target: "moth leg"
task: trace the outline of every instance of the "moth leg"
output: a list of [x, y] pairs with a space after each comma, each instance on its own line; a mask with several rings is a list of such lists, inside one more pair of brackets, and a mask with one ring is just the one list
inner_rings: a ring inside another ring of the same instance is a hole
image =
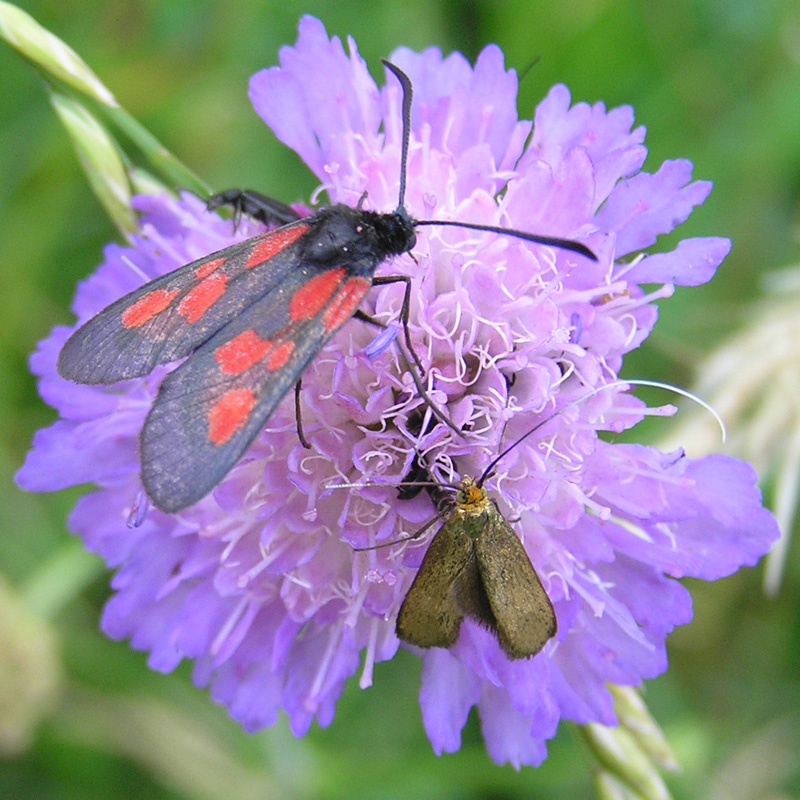
[[354, 312], [353, 317], [369, 324], [371, 324], [381, 328], [386, 328], [387, 326], [381, 321], [375, 318], [359, 309]]
[[435, 417], [441, 422], [446, 425], [459, 436], [462, 436], [462, 432], [449, 417], [446, 413], [439, 408], [430, 397], [427, 391], [423, 385], [419, 374], [398, 340], [396, 340], [397, 349], [406, 368], [411, 376], [417, 390], [421, 397], [428, 406]]
[[311, 445], [305, 438], [302, 425], [301, 400], [302, 379], [298, 379], [295, 385], [295, 403], [296, 423], [298, 438], [302, 446], [306, 449], [311, 449]]
[[441, 520], [441, 514], [439, 512], [422, 526], [412, 534], [404, 537], [370, 546], [362, 547], [351, 547], [356, 552], [362, 552], [380, 549], [385, 547], [392, 546], [410, 541], [416, 540], [426, 532], [437, 522]]
[[268, 226], [279, 227], [298, 220], [302, 217], [291, 207], [274, 199], [253, 190], [230, 189], [211, 195], [207, 200], [207, 208], [212, 211], [224, 206], [230, 206], [233, 211], [234, 226], [237, 227], [244, 213]]
[[372, 286], [386, 285], [393, 283], [403, 282], [405, 286], [403, 301], [401, 309], [400, 318], [404, 333], [405, 343], [421, 375], [425, 376], [425, 371], [420, 360], [415, 351], [411, 341], [409, 326], [410, 303], [411, 293], [411, 279], [407, 276], [373, 277]]
[[[418, 392], [436, 418], [460, 436], [462, 432], [452, 421], [445, 412], [440, 409], [430, 397], [422, 383], [422, 379], [415, 365], [411, 361], [402, 346], [399, 340], [394, 340], [404, 365], [411, 375]], [[357, 309], [353, 316], [360, 320], [382, 328], [387, 327], [384, 323]], [[406, 278], [388, 279], [383, 282], [409, 281], [406, 286], [410, 286], [410, 280]], [[424, 376], [424, 371], [420, 366], [420, 370]], [[412, 348], [412, 355], [416, 356]], [[408, 337], [407, 327], [405, 333]]]

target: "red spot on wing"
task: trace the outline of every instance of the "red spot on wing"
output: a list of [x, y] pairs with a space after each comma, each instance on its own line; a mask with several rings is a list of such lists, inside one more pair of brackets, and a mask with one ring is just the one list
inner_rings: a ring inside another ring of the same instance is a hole
[[274, 230], [262, 235], [261, 240], [255, 244], [246, 261], [245, 268], [249, 269], [268, 260], [277, 253], [281, 251], [298, 239], [312, 227], [306, 223], [298, 223]]
[[333, 301], [323, 314], [323, 321], [326, 331], [335, 330], [352, 316], [363, 298], [371, 286], [371, 282], [363, 278], [351, 278], [346, 282]]
[[238, 375], [263, 359], [273, 346], [270, 341], [261, 339], [251, 328], [238, 335], [218, 348], [214, 353], [214, 357], [223, 373]]
[[194, 275], [197, 280], [201, 280], [207, 277], [225, 263], [226, 259], [227, 258], [221, 257], [220, 258], [212, 259], [199, 266], [195, 271]]
[[276, 343], [260, 338], [254, 330], [250, 329], [238, 335], [217, 349], [214, 354], [214, 358], [220, 366], [221, 372], [231, 375], [238, 375], [265, 359], [267, 369], [273, 371], [281, 368], [288, 360], [295, 347], [294, 342], [287, 340]]
[[337, 268], [322, 273], [314, 277], [296, 291], [289, 303], [289, 316], [292, 321], [296, 321], [313, 318], [321, 311], [342, 283], [345, 273], [345, 268]]
[[134, 328], [142, 326], [158, 314], [167, 308], [178, 293], [178, 290], [156, 289], [142, 296], [121, 314], [121, 323], [126, 328]]
[[256, 397], [251, 389], [232, 389], [227, 392], [213, 405], [208, 414], [208, 438], [212, 444], [219, 446], [228, 441], [233, 435], [246, 421], [256, 402]]
[[294, 342], [288, 340], [282, 342], [276, 346], [270, 354], [267, 362], [267, 366], [270, 371], [274, 371], [279, 369], [285, 365], [295, 348]]
[[227, 287], [228, 277], [222, 273], [216, 273], [208, 276], [188, 292], [181, 301], [178, 307], [179, 314], [190, 324], [197, 322], [210, 307], [223, 296]]

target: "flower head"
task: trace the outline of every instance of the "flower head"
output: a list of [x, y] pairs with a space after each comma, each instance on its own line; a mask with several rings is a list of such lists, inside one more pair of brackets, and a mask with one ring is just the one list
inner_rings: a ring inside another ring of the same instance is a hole
[[[533, 123], [516, 119], [516, 74], [504, 69], [501, 50], [490, 45], [472, 68], [462, 56], [400, 49], [391, 57], [415, 86], [406, 204], [414, 218], [469, 221], [582, 240], [599, 255], [598, 263], [505, 236], [452, 228], [420, 227], [414, 252], [379, 268], [382, 274], [409, 274], [413, 285], [411, 337], [425, 368], [428, 394], [465, 433], [460, 437], [433, 417], [392, 346], [369, 347], [375, 330], [352, 320], [328, 343], [303, 376], [303, 421], [311, 451], [298, 444], [292, 398], [284, 400], [246, 455], [209, 497], [173, 517], [152, 509], [126, 527], [140, 485], [136, 437], [166, 368], [112, 387], [79, 386], [58, 378], [55, 359], [70, 331], [57, 327], [31, 359], [44, 398], [59, 410], [62, 419], [39, 433], [18, 481], [30, 490], [50, 490], [90, 481], [99, 487], [79, 501], [69, 520], [72, 528], [117, 571], [102, 628], [148, 652], [153, 669], [171, 670], [184, 658], [195, 660], [194, 677], [250, 731], [271, 724], [285, 708], [295, 735], [331, 722], [343, 685], [363, 663], [361, 686], [371, 684], [374, 664], [392, 657], [399, 646], [393, 622], [429, 539], [362, 552], [355, 550], [414, 530], [434, 513], [427, 494], [400, 501], [395, 488], [419, 457], [439, 481], [480, 472], [502, 448], [558, 409], [564, 410], [500, 461], [487, 487], [521, 538], [556, 609], [559, 634], [534, 658], [510, 662], [489, 632], [466, 620], [453, 648], [424, 650], [420, 700], [426, 730], [436, 752], [457, 750], [469, 710], [477, 704], [490, 756], [516, 764], [539, 764], [560, 719], [614, 724], [609, 683], [633, 685], [666, 669], [665, 636], [691, 617], [689, 593], [674, 579], [686, 575], [713, 579], [755, 562], [778, 534], [773, 518], [762, 507], [751, 467], [720, 455], [694, 460], [642, 446], [607, 443], [598, 434], [633, 427], [650, 410], [617, 385], [576, 404], [575, 400], [615, 380], [625, 354], [643, 342], [657, 318], [654, 300], [670, 296], [673, 284], [694, 285], [708, 280], [729, 249], [727, 239], [687, 239], [670, 252], [638, 257], [704, 200], [711, 185], [692, 181], [688, 161], [666, 162], [654, 175], [640, 171], [646, 152], [630, 109], [571, 103], [565, 86], [554, 87], [537, 109]], [[281, 50], [280, 65], [253, 76], [250, 93], [255, 108], [281, 140], [296, 150], [318, 177], [330, 200], [389, 212], [397, 206], [402, 126], [400, 89], [393, 77], [378, 89], [351, 40], [348, 55], [315, 18], [304, 17], [296, 46]], [[259, 230], [251, 221], [233, 227], [189, 196], [137, 198], [142, 231], [130, 247], [108, 246], [102, 266], [79, 288], [74, 307], [80, 323], [141, 283]], [[371, 290], [363, 310], [387, 322], [398, 319], [403, 288], [389, 284]], [[341, 481], [382, 483], [349, 491], [327, 487]]]

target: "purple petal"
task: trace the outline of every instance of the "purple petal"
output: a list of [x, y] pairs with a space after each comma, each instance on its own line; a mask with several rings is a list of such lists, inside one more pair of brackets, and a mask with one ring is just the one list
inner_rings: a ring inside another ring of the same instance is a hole
[[654, 244], [658, 236], [669, 232], [686, 220], [694, 207], [703, 203], [711, 189], [711, 183], [707, 181], [691, 182], [692, 164], [685, 160], [666, 161], [654, 175], [642, 173], [619, 183], [610, 194], [605, 204], [599, 211], [596, 218], [599, 227], [617, 234], [616, 256], [621, 257]]
[[712, 278], [717, 268], [730, 250], [730, 240], [716, 237], [705, 237], [682, 240], [672, 252], [655, 254], [636, 262], [631, 269], [624, 273], [626, 279], [638, 283], [672, 283], [685, 286], [695, 286], [703, 284]]
[[30, 368], [32, 373], [40, 377], [38, 387], [42, 399], [58, 411], [64, 419], [77, 421], [88, 420], [111, 413], [119, 405], [119, 396], [96, 387], [79, 385], [64, 379], [57, 373], [56, 366], [58, 355], [72, 330], [57, 326], [48, 338], [41, 341], [30, 359]]
[[142, 423], [143, 416], [137, 409], [126, 414], [120, 413], [96, 420], [79, 423], [60, 421], [35, 433], [33, 447], [16, 477], [18, 485], [28, 491], [51, 491], [94, 481], [111, 485], [138, 473], [135, 433]]
[[497, 763], [510, 763], [517, 771], [522, 765], [537, 766], [546, 758], [547, 752], [543, 739], [530, 735], [531, 723], [529, 717], [516, 711], [511, 705], [509, 696], [503, 689], [489, 685], [484, 691], [481, 703], [481, 725], [485, 740], [488, 754]]
[[647, 152], [641, 145], [645, 132], [643, 127], [633, 129], [633, 109], [626, 106], [606, 112], [604, 104], [598, 103], [593, 106], [581, 102], [570, 108], [570, 92], [562, 85], [556, 85], [536, 109], [532, 141], [519, 166], [520, 171], [528, 169], [534, 157], [557, 169], [568, 152], [575, 148], [584, 149], [594, 165], [595, 197], [594, 210], [606, 199], [619, 179], [633, 174], [641, 168]]
[[351, 41], [351, 57], [346, 55], [339, 39], [335, 37], [329, 39], [322, 23], [313, 17], [305, 16], [300, 20], [298, 41], [295, 47], [283, 47], [280, 52], [280, 66], [260, 71], [250, 80], [250, 98], [257, 112], [282, 142], [296, 151], [321, 181], [327, 180], [326, 165], [335, 164], [345, 172], [352, 168], [353, 160], [350, 144], [362, 138], [368, 147], [375, 147], [380, 119], [379, 91]]
[[420, 703], [425, 729], [435, 752], [439, 755], [443, 752], [456, 752], [460, 747], [461, 733], [471, 707], [477, 703], [479, 698], [480, 684], [476, 676], [448, 652], [435, 648], [424, 654], [420, 693]]

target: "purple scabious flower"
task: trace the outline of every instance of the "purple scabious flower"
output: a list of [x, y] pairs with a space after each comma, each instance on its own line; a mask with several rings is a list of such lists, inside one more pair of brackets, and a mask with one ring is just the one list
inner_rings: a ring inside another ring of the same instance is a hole
[[[78, 501], [68, 525], [116, 571], [102, 623], [105, 633], [147, 651], [152, 669], [171, 671], [184, 657], [194, 661], [194, 678], [250, 732], [272, 723], [283, 708], [296, 735], [330, 723], [344, 683], [360, 669], [362, 688], [371, 685], [375, 663], [391, 658], [399, 647], [394, 620], [430, 538], [360, 553], [353, 549], [411, 533], [434, 513], [427, 494], [399, 501], [396, 488], [419, 454], [440, 481], [479, 473], [508, 444], [556, 411], [563, 410], [501, 460], [487, 486], [526, 547], [556, 610], [559, 634], [534, 658], [510, 662], [490, 633], [466, 619], [452, 649], [415, 650], [423, 660], [420, 700], [425, 728], [436, 753], [456, 751], [469, 710], [477, 705], [489, 754], [497, 762], [538, 765], [560, 721], [616, 723], [607, 684], [636, 685], [666, 669], [665, 636], [692, 616], [689, 594], [676, 577], [718, 578], [756, 562], [778, 535], [773, 517], [763, 508], [751, 466], [723, 455], [698, 458], [600, 439], [602, 431], [620, 432], [653, 412], [615, 381], [625, 353], [639, 346], [656, 322], [656, 300], [669, 297], [674, 287], [708, 281], [730, 248], [723, 238], [696, 238], [646, 258], [643, 253], [705, 200], [711, 184], [692, 180], [688, 161], [667, 161], [653, 174], [642, 172], [644, 129], [633, 127], [632, 109], [571, 103], [566, 87], [555, 86], [536, 109], [534, 122], [517, 119], [515, 73], [504, 69], [501, 50], [490, 45], [472, 68], [462, 56], [400, 49], [391, 56], [415, 86], [406, 203], [414, 218], [469, 221], [582, 240], [599, 255], [598, 263], [505, 236], [454, 228], [420, 227], [414, 252], [380, 268], [381, 274], [408, 274], [413, 284], [411, 333], [431, 397], [465, 433], [459, 436], [432, 417], [392, 344], [361, 322], [351, 321], [328, 343], [303, 376], [303, 421], [311, 451], [298, 444], [292, 397], [286, 398], [241, 461], [208, 497], [175, 516], [143, 509], [136, 438], [168, 365], [143, 378], [108, 386], [80, 386], [58, 377], [56, 355], [73, 329], [56, 328], [30, 359], [43, 397], [62, 417], [37, 435], [17, 482], [26, 489], [46, 492], [85, 482], [98, 487]], [[296, 46], [281, 50], [280, 65], [254, 75], [249, 94], [261, 118], [310, 166], [330, 200], [389, 212], [397, 206], [401, 136], [400, 89], [394, 77], [378, 88], [351, 40], [348, 53], [314, 18], [304, 17]], [[137, 198], [142, 229], [129, 246], [108, 245], [102, 266], [78, 288], [74, 308], [79, 324], [143, 282], [260, 230], [246, 219], [237, 228], [186, 196]], [[389, 323], [399, 316], [403, 288], [393, 284], [372, 289], [363, 310]], [[329, 489], [341, 482], [372, 483], [367, 488]], [[608, 384], [615, 385], [580, 402], [573, 402]]]

